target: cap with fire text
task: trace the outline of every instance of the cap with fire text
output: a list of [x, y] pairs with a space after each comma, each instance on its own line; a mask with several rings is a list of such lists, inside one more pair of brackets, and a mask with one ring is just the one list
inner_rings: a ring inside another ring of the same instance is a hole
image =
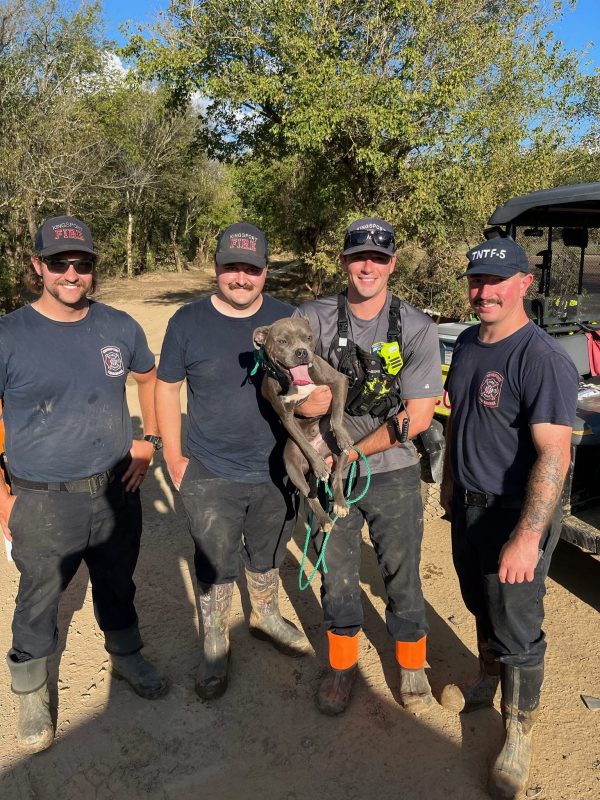
[[89, 227], [76, 217], [68, 216], [59, 216], [46, 219], [37, 231], [34, 244], [35, 252], [42, 256], [49, 256], [68, 251], [80, 251], [96, 256], [91, 233]]
[[218, 239], [215, 259], [218, 266], [223, 266], [236, 263], [241, 263], [262, 268], [267, 267], [268, 255], [268, 244], [264, 233], [256, 227], [246, 222], [241, 222], [230, 226], [221, 233]]

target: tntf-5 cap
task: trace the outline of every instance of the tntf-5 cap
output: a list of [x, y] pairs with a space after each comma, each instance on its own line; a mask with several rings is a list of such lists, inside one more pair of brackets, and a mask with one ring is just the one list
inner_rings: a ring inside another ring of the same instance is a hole
[[530, 273], [529, 261], [525, 250], [511, 238], [505, 237], [498, 237], [486, 241], [471, 249], [467, 254], [469, 265], [468, 270], [459, 277], [477, 274], [488, 274], [503, 277], [510, 277], [520, 272], [525, 273]]
[[268, 244], [264, 233], [256, 227], [248, 223], [240, 222], [226, 228], [219, 236], [215, 258], [217, 265], [222, 266], [235, 263], [242, 263], [261, 268], [267, 267], [268, 253]]
[[92, 237], [89, 227], [83, 221], [71, 216], [50, 217], [44, 221], [36, 233], [34, 245], [36, 253], [43, 256], [49, 256], [68, 251], [82, 251], [93, 255], [97, 255], [94, 249]]

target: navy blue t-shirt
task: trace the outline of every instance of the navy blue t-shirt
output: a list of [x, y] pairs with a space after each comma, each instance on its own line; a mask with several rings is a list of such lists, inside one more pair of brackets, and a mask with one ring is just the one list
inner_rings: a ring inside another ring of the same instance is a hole
[[215, 475], [246, 483], [261, 483], [283, 469], [281, 455], [274, 457], [275, 442], [283, 439], [283, 428], [271, 406], [261, 395], [262, 369], [254, 377], [250, 376], [254, 363], [253, 331], [258, 327], [291, 315], [294, 308], [264, 294], [261, 308], [250, 317], [230, 317], [216, 311], [209, 296], [180, 308], [170, 320], [162, 347], [158, 371], [159, 380], [174, 383], [187, 378], [188, 417], [187, 434], [187, 453], [193, 456]]
[[532, 322], [528, 322], [525, 326], [499, 342], [487, 344], [478, 340], [479, 326], [470, 327], [458, 336], [446, 385], [452, 406], [451, 447], [451, 463], [455, 481], [465, 489], [499, 495], [524, 495], [530, 470], [537, 456], [529, 428], [531, 424], [544, 423], [572, 426], [576, 415], [578, 373], [570, 357], [550, 336]]
[[30, 481], [55, 482], [73, 480], [105, 471], [119, 462], [131, 450], [132, 426], [126, 400], [125, 387], [128, 371], [147, 372], [154, 366], [154, 356], [148, 347], [145, 335], [138, 323], [127, 314], [100, 303], [91, 301], [85, 319], [75, 322], [58, 322], [45, 317], [29, 305], [0, 318], [0, 395], [3, 399], [7, 457], [11, 473]]

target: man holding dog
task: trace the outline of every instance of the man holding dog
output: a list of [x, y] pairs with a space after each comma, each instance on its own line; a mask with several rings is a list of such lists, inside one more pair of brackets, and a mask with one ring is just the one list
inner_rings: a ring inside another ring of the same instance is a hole
[[[314, 351], [350, 378], [345, 420], [357, 446], [368, 458], [372, 475], [367, 495], [351, 508], [349, 515], [336, 521], [326, 552], [328, 572], [322, 575], [322, 602], [329, 646], [330, 669], [319, 688], [316, 699], [319, 710], [328, 715], [343, 713], [349, 703], [359, 658], [359, 632], [364, 622], [359, 581], [361, 529], [366, 520], [387, 592], [386, 623], [394, 642], [400, 673], [400, 700], [410, 713], [420, 714], [435, 702], [425, 673], [427, 624], [419, 571], [423, 524], [418, 457], [410, 440], [430, 426], [437, 397], [442, 393], [439, 347], [435, 325], [428, 316], [392, 295], [386, 287], [396, 264], [394, 230], [385, 220], [370, 218], [356, 221], [348, 227], [339, 261], [348, 278], [348, 287], [342, 294], [302, 304], [298, 312], [309, 320], [317, 341]], [[327, 392], [317, 391], [299, 408], [306, 418], [326, 413], [330, 398]], [[362, 466], [353, 493], [358, 495], [366, 486], [365, 470]], [[316, 533], [315, 542], [319, 549], [323, 539], [322, 533]], [[359, 460], [357, 452], [352, 450], [349, 461]]]
[[468, 253], [468, 300], [481, 321], [461, 334], [456, 343], [447, 383], [452, 409], [446, 433], [447, 448], [441, 499], [445, 511], [451, 516], [453, 557], [465, 604], [476, 620], [480, 670], [478, 680], [466, 690], [453, 685], [443, 688], [442, 706], [467, 713], [492, 706], [499, 682], [506, 741], [491, 770], [488, 788], [494, 798], [519, 798], [527, 783], [532, 752], [532, 729], [537, 715], [544, 673], [545, 636], [542, 630], [545, 581], [561, 527], [560, 496], [569, 465], [572, 427], [576, 413], [578, 374], [573, 362], [556, 341], [529, 319], [522, 301], [533, 280], [525, 250], [508, 237], [498, 237], [477, 246]]
[[[201, 699], [219, 698], [227, 688], [230, 651], [228, 620], [242, 552], [252, 610], [249, 626], [253, 635], [268, 640], [283, 653], [299, 657], [311, 650], [306, 636], [281, 617], [278, 605], [279, 570], [294, 524], [293, 500], [285, 488], [281, 455], [284, 433], [278, 418], [260, 392], [262, 373], [253, 378], [254, 354], [252, 343], [254, 329], [291, 315], [292, 307], [264, 294], [268, 258], [267, 241], [261, 230], [243, 221], [226, 228], [219, 237], [215, 257], [217, 291], [211, 296], [182, 307], [170, 320], [161, 352], [156, 393], [158, 422], [164, 443], [164, 455], [171, 478], [181, 495], [195, 549], [195, 565], [204, 635], [204, 662], [195, 687]], [[187, 455], [182, 452], [180, 388], [186, 380], [188, 404]]]
[[[142, 329], [129, 315], [88, 298], [95, 286], [97, 258], [88, 226], [73, 216], [49, 217], [38, 230], [27, 283], [38, 299], [0, 319], [0, 386], [6, 429], [6, 451], [13, 495], [9, 495], [0, 470], [0, 521], [5, 537], [12, 541], [12, 556], [21, 576], [12, 627], [12, 647], [7, 657], [14, 692], [19, 695], [19, 745], [28, 752], [37, 752], [52, 745], [54, 733], [49, 707], [47, 659], [56, 650], [58, 601], [84, 559], [88, 567], [96, 619], [103, 632], [113, 674], [126, 680], [140, 697], [157, 698], [166, 692], [169, 684], [141, 654], [142, 643], [134, 601], [133, 575], [139, 552], [142, 523], [139, 491], [158, 442], [154, 404], [155, 364]], [[137, 382], [145, 439], [132, 441], [132, 425], [124, 392], [128, 374]]]

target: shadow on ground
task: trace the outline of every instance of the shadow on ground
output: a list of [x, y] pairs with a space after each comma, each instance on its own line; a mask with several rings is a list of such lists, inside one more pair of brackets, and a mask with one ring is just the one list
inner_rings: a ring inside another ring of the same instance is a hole
[[[298, 587], [298, 561], [290, 554], [281, 571], [284, 589], [314, 648], [316, 655], [292, 660], [250, 637], [247, 627], [248, 606], [243, 580], [231, 622], [232, 663], [230, 689], [220, 700], [202, 703], [194, 693], [194, 679], [200, 660], [192, 560], [192, 545], [185, 529], [185, 517], [177, 496], [172, 497], [159, 457], [143, 490], [145, 520], [141, 554], [136, 574], [138, 610], [146, 655], [170, 675], [171, 694], [154, 702], [138, 698], [123, 682], [113, 682], [107, 671], [101, 636], [81, 623], [80, 612], [86, 601], [87, 575], [81, 570], [64, 596], [60, 614], [61, 638], [59, 652], [51, 662], [51, 682], [56, 687], [59, 662], [61, 681], [53, 692], [53, 706], [58, 702], [58, 736], [53, 748], [34, 756], [16, 757], [0, 779], [0, 794], [13, 800], [130, 799], [191, 800], [200, 796], [214, 800], [362, 800], [373, 797], [379, 800], [483, 800], [487, 763], [499, 740], [500, 728], [495, 712], [461, 733], [460, 721], [435, 707], [435, 725], [408, 715], [398, 705], [393, 646], [380, 615], [365, 592], [365, 631], [361, 651], [361, 669], [350, 708], [341, 718], [325, 718], [316, 711], [313, 698], [325, 665], [325, 643], [319, 602], [312, 588], [302, 593]], [[437, 692], [447, 675], [473, 671], [474, 658], [447, 624], [430, 607], [431, 637], [431, 681]], [[375, 598], [384, 590], [371, 547], [364, 546], [362, 581]], [[78, 698], [69, 683], [82, 659], [89, 663], [89, 684], [97, 685], [96, 695], [86, 690]], [[14, 736], [15, 718], [3, 725], [5, 736]], [[67, 713], [81, 721], [65, 726]], [[66, 632], [70, 623], [69, 650], [65, 650]], [[382, 669], [390, 693], [380, 683]], [[296, 543], [300, 546], [301, 530], [297, 528]]]

